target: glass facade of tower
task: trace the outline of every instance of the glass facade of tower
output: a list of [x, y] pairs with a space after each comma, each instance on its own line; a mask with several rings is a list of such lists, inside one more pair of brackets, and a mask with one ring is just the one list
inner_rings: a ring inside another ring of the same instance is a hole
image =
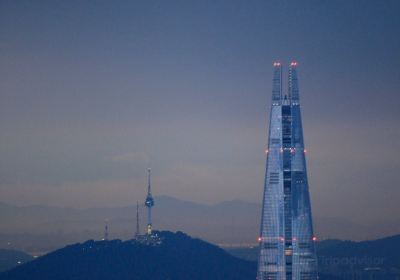
[[257, 280], [317, 280], [317, 262], [315, 250], [309, 192], [308, 187], [304, 144], [301, 119], [296, 67], [298, 63], [292, 62], [289, 71], [289, 83], [288, 94], [282, 96], [282, 69], [280, 63], [274, 63], [273, 92], [270, 119], [267, 158], [261, 224], [259, 258]]

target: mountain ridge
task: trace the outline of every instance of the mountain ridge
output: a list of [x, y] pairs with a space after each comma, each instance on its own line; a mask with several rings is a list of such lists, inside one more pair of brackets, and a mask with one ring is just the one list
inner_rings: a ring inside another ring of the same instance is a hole
[[181, 232], [172, 233], [167, 231], [157, 232], [162, 240], [161, 245], [146, 245], [134, 240], [123, 241], [119, 240], [101, 241], [89, 240], [83, 243], [69, 245], [11, 270], [0, 274], [0, 280], [45, 279], [71, 280], [95, 279], [99, 280], [112, 279], [126, 280], [131, 279], [150, 279], [155, 280], [160, 279], [199, 279], [222, 279], [243, 280], [255, 277], [255, 264], [232, 256], [220, 248], [197, 238], [193, 238]]
[[[135, 230], [136, 218], [136, 205], [116, 207], [104, 207], [80, 209], [37, 205], [27, 206], [14, 206], [0, 202], [0, 219], [4, 222], [0, 223], [0, 247], [5, 247], [10, 242], [14, 244], [12, 248], [27, 251], [49, 251], [69, 243], [91, 239], [101, 239], [103, 234], [104, 221], [108, 219], [109, 223], [110, 238], [128, 239], [133, 237]], [[232, 200], [210, 205], [187, 201], [168, 196], [156, 196], [153, 219], [156, 228], [174, 231], [182, 230], [193, 236], [201, 238], [217, 244], [246, 244], [255, 243], [258, 234], [261, 209], [261, 204], [240, 200]], [[316, 235], [321, 239], [332, 238], [358, 240], [371, 239], [400, 232], [400, 223], [392, 223], [390, 233], [379, 233], [381, 227], [377, 225], [372, 227], [361, 225], [341, 219], [315, 217], [314, 222]], [[140, 210], [141, 228], [145, 228], [146, 210], [141, 205]], [[41, 240], [46, 239], [54, 240], [51, 244]], [[357, 238], [352, 238], [358, 231]]]

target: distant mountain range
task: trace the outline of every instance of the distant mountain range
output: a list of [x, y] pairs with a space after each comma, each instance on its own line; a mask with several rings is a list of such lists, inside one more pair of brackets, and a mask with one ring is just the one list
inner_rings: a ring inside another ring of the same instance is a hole
[[[30, 252], [50, 251], [70, 243], [79, 242], [90, 239], [102, 239], [104, 221], [108, 219], [110, 238], [131, 239], [135, 230], [136, 205], [124, 207], [79, 209], [38, 206], [18, 207], [0, 203], [0, 247], [18, 249]], [[260, 205], [239, 200], [229, 201], [213, 205], [200, 204], [181, 200], [165, 196], [155, 197], [154, 218], [154, 226], [159, 229], [176, 231], [182, 230], [194, 236], [219, 244], [250, 244], [255, 242], [259, 229]], [[315, 217], [316, 234], [320, 237], [325, 238], [352, 239], [370, 239], [400, 232], [400, 222], [387, 225], [364, 226], [340, 219]], [[140, 214], [142, 230], [144, 228], [146, 220], [144, 207], [142, 205]], [[391, 232], [381, 232], [382, 228], [389, 228]]]
[[19, 266], [12, 270], [0, 274], [0, 280], [24, 280], [28, 279], [39, 280], [82, 280], [86, 279], [107, 280], [164, 280], [168, 279], [179, 280], [214, 280], [224, 279], [239, 280], [255, 279], [256, 264], [233, 256], [216, 246], [197, 239], [192, 238], [182, 233], [160, 232], [159, 234], [162, 239], [161, 245], [146, 245], [131, 241], [123, 242], [119, 240], [105, 241], [90, 241], [80, 244], [71, 245]]

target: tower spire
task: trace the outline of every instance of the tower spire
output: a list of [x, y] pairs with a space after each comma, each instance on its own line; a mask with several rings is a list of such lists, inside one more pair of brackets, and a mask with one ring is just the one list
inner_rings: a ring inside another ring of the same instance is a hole
[[103, 240], [108, 241], [109, 236], [108, 227], [108, 220], [105, 220], [104, 235]]
[[297, 72], [296, 67], [297, 69], [297, 63], [296, 61], [292, 61], [289, 68], [289, 79], [288, 92], [291, 105], [299, 105], [299, 92], [298, 83]]
[[275, 62], [273, 63], [274, 69], [273, 79], [272, 100], [272, 105], [279, 105], [281, 104], [282, 96], [282, 70], [281, 63], [279, 62]]
[[152, 196], [151, 195], [151, 170], [152, 169], [148, 168], [148, 195]]

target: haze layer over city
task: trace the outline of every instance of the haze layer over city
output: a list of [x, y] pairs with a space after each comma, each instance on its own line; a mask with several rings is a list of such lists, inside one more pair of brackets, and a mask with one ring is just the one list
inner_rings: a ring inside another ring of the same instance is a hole
[[[157, 195], [211, 206], [228, 201], [240, 201], [261, 205], [265, 168], [268, 114], [271, 103], [272, 63], [278, 61], [287, 66], [292, 60], [298, 63], [303, 123], [312, 206], [317, 225], [324, 220], [335, 221], [342, 225], [356, 225], [339, 237], [338, 231], [325, 230], [322, 237], [362, 240], [400, 233], [399, 204], [400, 191], [397, 185], [400, 143], [399, 105], [400, 17], [400, 1], [364, 1], [284, 1], [93, 1], [0, 1], [0, 122], [1, 130], [0, 153], [0, 202], [16, 206], [36, 205], [71, 208], [135, 207], [137, 201], [144, 202], [147, 184], [147, 168], [152, 167], [153, 194], [156, 201], [154, 213], [157, 222]], [[259, 219], [257, 215], [245, 241], [257, 239]], [[9, 215], [0, 224], [9, 234], [16, 221]], [[221, 216], [229, 226], [236, 223], [229, 214]], [[211, 237], [204, 232], [201, 237], [222, 242], [221, 237]], [[78, 223], [68, 230], [77, 231], [86, 226]], [[42, 225], [32, 224], [32, 231], [38, 232]], [[131, 222], [133, 235], [135, 213], [131, 212]], [[98, 226], [101, 236], [103, 226], [101, 222]]]

